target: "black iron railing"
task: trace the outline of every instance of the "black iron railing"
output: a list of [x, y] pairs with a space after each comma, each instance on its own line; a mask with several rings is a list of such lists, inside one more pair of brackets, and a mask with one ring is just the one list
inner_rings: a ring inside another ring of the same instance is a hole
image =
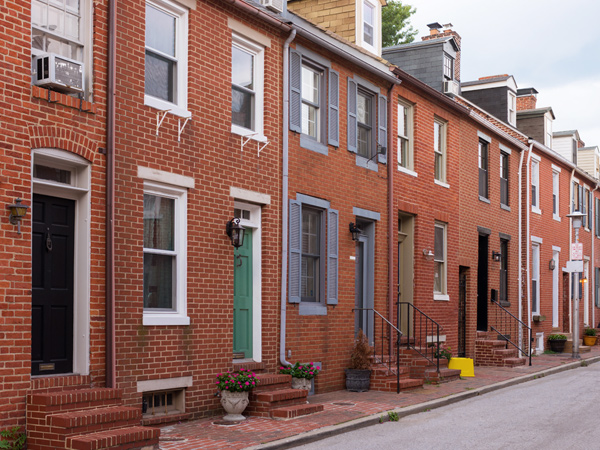
[[407, 323], [407, 328], [404, 334], [404, 338], [407, 348], [411, 348], [430, 362], [436, 365], [437, 371], [439, 374], [440, 338], [440, 325], [434, 320], [418, 308], [412, 304], [407, 302], [397, 302], [397, 318], [398, 324], [403, 323]]
[[[366, 313], [366, 320], [364, 323], [366, 329], [362, 331], [368, 336], [373, 349], [373, 354], [374, 362], [383, 365], [392, 373], [397, 377], [397, 393], [400, 393], [400, 374], [399, 351], [402, 334], [400, 330], [373, 308], [356, 308], [352, 311], [356, 313]], [[372, 316], [368, 313], [373, 312], [373, 324], [369, 324], [369, 318]], [[395, 336], [395, 345], [390, 345], [390, 341]], [[391, 351], [394, 346], [396, 350], [395, 358]], [[371, 326], [372, 328], [372, 343], [370, 334]], [[395, 360], [395, 367], [392, 366]], [[379, 337], [378, 342], [375, 337]]]
[[490, 326], [490, 329], [498, 334], [499, 339], [505, 340], [507, 349], [509, 344], [516, 348], [522, 354], [529, 358], [529, 366], [532, 366], [532, 351], [531, 347], [532, 339], [532, 329], [496, 301], [492, 299], [491, 303], [497, 306], [496, 311], [489, 316], [495, 320], [494, 324]]

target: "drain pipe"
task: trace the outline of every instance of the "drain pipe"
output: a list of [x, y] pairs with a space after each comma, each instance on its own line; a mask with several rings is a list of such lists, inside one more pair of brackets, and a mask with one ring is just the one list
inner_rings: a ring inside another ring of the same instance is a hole
[[282, 241], [281, 292], [280, 350], [280, 361], [283, 366], [291, 365], [286, 359], [285, 351], [286, 341], [286, 319], [287, 297], [287, 274], [288, 252], [288, 210], [289, 156], [289, 126], [288, 122], [289, 118], [289, 47], [296, 35], [296, 29], [292, 29], [291, 33], [286, 40], [283, 47], [283, 98], [282, 160]]
[[[574, 274], [570, 272], [570, 287], [569, 291], [571, 300], [571, 304], [569, 306], [569, 312], [571, 320], [569, 320], [569, 332], [572, 333], [574, 328], [573, 325], [574, 316], [573, 312], [574, 308], [573, 303], [573, 294]], [[569, 261], [571, 258], [571, 247], [574, 241], [573, 234], [573, 224], [572, 219], [569, 219]], [[572, 170], [570, 181], [570, 200], [572, 203], [574, 196], [573, 185], [574, 181], [575, 167]]]
[[[534, 145], [532, 141], [529, 146], [526, 168], [527, 172], [526, 177], [526, 246], [526, 257], [527, 297], [527, 312], [528, 320], [527, 324], [531, 330], [531, 290], [530, 267], [530, 256], [531, 252], [530, 245], [530, 217], [531, 207], [530, 202], [531, 188], [530, 190], [531, 182], [530, 165], [533, 145]], [[534, 336], [530, 336], [531, 339]]]
[[[523, 257], [522, 253], [523, 239], [522, 212], [523, 195], [522, 190], [523, 164], [525, 153], [525, 151], [522, 151], [520, 157], [519, 173], [518, 174], [519, 182], [518, 211], [518, 221], [519, 225], [518, 230], [518, 241], [519, 245], [518, 260], [518, 265], [519, 269], [518, 274], [518, 284], [519, 288], [518, 295], [518, 317], [521, 322], [522, 320], [523, 288], [522, 280], [523, 274]], [[522, 329], [519, 335], [519, 346], [523, 349], [522, 336]], [[529, 146], [529, 151], [532, 149]]]
[[[393, 107], [392, 94], [395, 83], [389, 86], [387, 95], [388, 101], [387, 110], [387, 144], [388, 194], [388, 293], [388, 316], [391, 324], [392, 323], [394, 299], [394, 273], [393, 269], [394, 265], [394, 236], [397, 242], [397, 236], [394, 232], [396, 221], [392, 219], [397, 216], [394, 209], [394, 160], [390, 150], [393, 148]], [[391, 355], [393, 348], [393, 343], [391, 338], [389, 344], [389, 354]], [[390, 338], [392, 331], [390, 326]]]
[[[597, 214], [592, 214], [592, 218], [593, 224], [590, 224], [591, 232], [591, 267], [594, 272], [593, 279], [596, 283], [596, 277], [594, 263], [595, 259], [595, 254], [594, 250], [595, 248], [594, 244], [595, 238], [595, 230], [598, 225], [596, 222], [596, 218]], [[595, 301], [592, 301], [590, 307], [591, 305], [591, 327], [594, 328], [596, 323], [595, 318], [595, 313], [596, 305]], [[593, 208], [595, 201], [594, 192], [598, 190], [599, 186], [597, 182], [592, 192], [592, 204], [589, 208]], [[588, 281], [588, 289], [592, 284]], [[592, 274], [590, 274], [590, 278], [592, 278]]]
[[108, 72], [107, 113], [107, 147], [106, 192], [106, 286], [105, 290], [106, 302], [106, 336], [106, 358], [105, 362], [106, 368], [106, 387], [111, 388], [116, 387], [116, 358], [115, 315], [114, 244], [115, 189], [114, 185], [115, 163], [115, 111], [116, 89], [116, 52], [117, 26], [116, 0], [109, 0]]

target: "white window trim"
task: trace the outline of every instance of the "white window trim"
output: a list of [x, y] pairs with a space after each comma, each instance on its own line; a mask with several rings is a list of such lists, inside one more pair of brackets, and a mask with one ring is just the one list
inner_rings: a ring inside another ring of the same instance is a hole
[[[534, 206], [534, 198], [531, 199], [531, 208], [532, 212], [538, 214], [542, 213], [540, 206], [540, 162], [539, 158], [533, 158], [532, 154], [531, 175], [531, 186], [536, 186], [536, 196], [535, 200], [536, 204]], [[537, 175], [537, 179], [534, 183], [534, 166]]]
[[[553, 165], [552, 179], [553, 187], [553, 197], [556, 193], [556, 213], [553, 209], [553, 219], [560, 222], [561, 221], [560, 212], [560, 176], [559, 174], [560, 170], [556, 171]], [[556, 178], [556, 183], [554, 182]]]
[[516, 95], [515, 93], [511, 91], [507, 91], [508, 97], [507, 96], [508, 106], [508, 123], [511, 125], [516, 126], [516, 117], [517, 113], [516, 100]]
[[235, 124], [231, 123], [231, 133], [246, 137], [259, 142], [266, 142], [267, 138], [264, 135], [264, 58], [265, 48], [245, 37], [232, 32], [232, 45], [250, 53], [254, 55], [254, 72], [253, 77], [255, 84], [254, 90], [255, 94], [254, 117], [255, 119], [254, 130], [245, 128]]
[[[404, 166], [398, 162], [398, 169], [407, 173], [416, 174], [414, 171], [414, 105], [404, 100], [399, 100], [397, 107], [398, 118], [397, 119], [397, 161], [400, 161], [400, 138], [406, 139], [408, 143], [407, 156], [407, 164]], [[405, 136], [400, 133], [400, 106], [402, 106], [407, 112], [406, 116], [407, 124], [407, 135]]]
[[[434, 124], [436, 123], [440, 126], [441, 134], [441, 139], [440, 146], [442, 151], [438, 152], [434, 144], [434, 154], [442, 154], [442, 170], [441, 179], [435, 178], [435, 157], [434, 160], [434, 180], [443, 186], [449, 186], [447, 183], [447, 143], [448, 139], [447, 135], [448, 131], [447, 122], [440, 118], [436, 117], [434, 119]], [[435, 135], [434, 137], [434, 143], [435, 141]], [[435, 132], [435, 125], [434, 130]]]
[[[537, 280], [537, 288], [535, 293], [536, 299], [532, 298], [532, 310], [531, 312], [532, 316], [540, 314], [540, 294], [541, 290], [540, 285], [540, 274], [541, 246], [541, 242], [535, 242], [532, 236], [532, 257], [531, 280]], [[536, 257], [536, 249], [537, 251], [537, 271], [535, 270], [536, 266], [535, 255]], [[534, 302], [538, 308], [535, 311], [533, 308]]]
[[[448, 263], [447, 244], [447, 224], [440, 222], [436, 222], [434, 227], [434, 231], [438, 227], [443, 229], [443, 237], [444, 241], [443, 244], [444, 258], [442, 267], [443, 277], [442, 291], [440, 292], [433, 290], [434, 300], [449, 301], [449, 296], [447, 293], [447, 267]], [[434, 248], [435, 246], [435, 232], [434, 234]], [[434, 261], [435, 263], [435, 256]]]
[[190, 319], [187, 315], [187, 189], [173, 186], [169, 186], [145, 180], [144, 183], [144, 194], [150, 194], [173, 199], [175, 200], [175, 206], [174, 215], [175, 219], [174, 228], [175, 237], [174, 242], [174, 246], [177, 260], [176, 273], [174, 280], [175, 290], [174, 307], [172, 311], [143, 309], [143, 325], [157, 325], [161, 326], [172, 325], [190, 325]]
[[[356, 36], [357, 44], [367, 50], [381, 57], [381, 5], [379, 1], [375, 0], [356, 0]], [[364, 37], [363, 14], [363, 7], [364, 3], [370, 4], [374, 9], [373, 37], [374, 45], [371, 45], [365, 42]]]
[[159, 9], [178, 16], [176, 28], [176, 41], [175, 45], [176, 51], [177, 69], [176, 92], [175, 102], [169, 102], [144, 93], [144, 104], [162, 111], [167, 111], [172, 114], [180, 117], [187, 118], [191, 117], [191, 113], [187, 110], [187, 104], [188, 88], [187, 84], [188, 74], [188, 30], [189, 10], [173, 2], [166, 0], [146, 0], [147, 3]]

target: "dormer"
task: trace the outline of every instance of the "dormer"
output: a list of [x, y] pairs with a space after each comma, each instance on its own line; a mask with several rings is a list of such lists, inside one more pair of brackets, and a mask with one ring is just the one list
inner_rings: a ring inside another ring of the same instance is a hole
[[[399, 45], [385, 48], [382, 52], [384, 58], [396, 65], [406, 72], [437, 90], [452, 96], [460, 93], [460, 35], [451, 29], [452, 24], [447, 24], [443, 26], [437, 22], [427, 25], [430, 29], [430, 35], [422, 37], [422, 41]], [[445, 26], [445, 31], [439, 31]]]
[[553, 139], [552, 128], [555, 117], [551, 107], [543, 107], [545, 108], [540, 108], [517, 111], [517, 126], [518, 130], [535, 140], [542, 143], [549, 148], [553, 148]]
[[[565, 131], [561, 131], [553, 133], [553, 150], [554, 150], [566, 159], [579, 166], [579, 153], [580, 147], [584, 147], [584, 143], [580, 139], [579, 134], [577, 130], [569, 130]], [[593, 171], [592, 165], [589, 167], [583, 169], [586, 170], [590, 169]]]
[[518, 90], [514, 77], [507, 74], [498, 75], [482, 77], [475, 81], [463, 82], [461, 85], [462, 96], [498, 119], [516, 127], [517, 123], [517, 94]]
[[287, 0], [287, 9], [328, 30], [363, 48], [377, 56], [381, 56], [382, 6], [386, 5], [386, 0]]

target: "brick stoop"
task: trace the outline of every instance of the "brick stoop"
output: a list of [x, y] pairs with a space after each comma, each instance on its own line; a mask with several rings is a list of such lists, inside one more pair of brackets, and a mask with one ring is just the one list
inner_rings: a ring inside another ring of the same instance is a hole
[[281, 419], [287, 419], [322, 411], [324, 407], [320, 404], [310, 404], [307, 402], [308, 392], [302, 389], [291, 389], [291, 375], [264, 373], [258, 373], [257, 377], [260, 381], [258, 387], [252, 390], [249, 397], [250, 402], [245, 411], [248, 415], [262, 417], [269, 417]]
[[518, 357], [519, 351], [513, 347], [506, 348], [508, 343], [504, 340], [490, 338], [489, 333], [478, 331], [475, 343], [475, 365], [480, 366], [514, 367], [526, 364], [527, 359]]
[[[398, 377], [389, 369], [385, 365], [377, 364], [372, 367], [370, 389], [375, 391], [392, 392], [397, 392]], [[410, 378], [410, 368], [400, 365], [400, 391], [415, 389], [422, 387], [424, 383], [423, 379]], [[393, 370], [396, 369], [394, 365]]]
[[[159, 429], [141, 428], [141, 408], [123, 406], [121, 399], [122, 393], [119, 389], [97, 388], [81, 388], [77, 389], [42, 391], [32, 391], [27, 397], [27, 445], [29, 450], [45, 450], [72, 449], [83, 450], [152, 448], [158, 441]], [[83, 444], [72, 447], [67, 445], [75, 436], [91, 444]], [[90, 438], [86, 441], [83, 437], [99, 435], [98, 439]], [[147, 430], [143, 434], [138, 430]], [[146, 439], [141, 436], [151, 436]]]

